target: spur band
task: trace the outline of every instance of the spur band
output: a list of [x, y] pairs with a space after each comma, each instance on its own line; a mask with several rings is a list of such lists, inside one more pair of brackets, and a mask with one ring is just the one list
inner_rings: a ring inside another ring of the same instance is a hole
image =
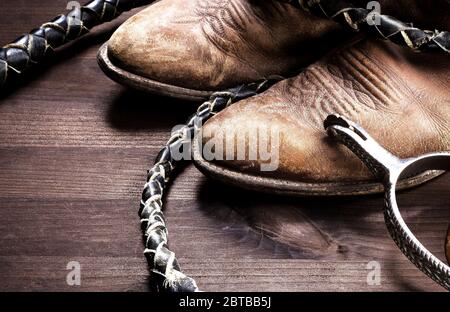
[[450, 170], [450, 152], [433, 153], [420, 156], [416, 158], [401, 159], [393, 155], [376, 142], [366, 131], [356, 124], [338, 115], [330, 115], [323, 124], [329, 135], [336, 138], [345, 145], [363, 161], [373, 174], [383, 182], [385, 189], [385, 198], [384, 217], [389, 233], [397, 245], [410, 261], [429, 277], [448, 290], [450, 290], [450, 267], [435, 256], [417, 239], [408, 227], [401, 214], [396, 200], [396, 188], [398, 180], [414, 173], [429, 170]]

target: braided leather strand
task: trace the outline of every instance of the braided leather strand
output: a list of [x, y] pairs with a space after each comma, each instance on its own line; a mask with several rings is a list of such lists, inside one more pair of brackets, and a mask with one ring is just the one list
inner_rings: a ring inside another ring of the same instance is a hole
[[[33, 66], [39, 63], [57, 48], [87, 33], [95, 26], [110, 21], [118, 16], [124, 11], [153, 2], [155, 0], [94, 0], [81, 7], [74, 9], [66, 15], [61, 15], [52, 20], [0, 49], [0, 89]], [[418, 51], [443, 51], [450, 54], [450, 33], [446, 31], [431, 31], [418, 29], [411, 24], [404, 23], [390, 16], [380, 14], [377, 12], [362, 8], [356, 8], [350, 3], [343, 0], [339, 1], [321, 0], [280, 0], [294, 5], [309, 11], [317, 15], [333, 19], [350, 27], [354, 30], [364, 29], [383, 38]], [[379, 19], [380, 23], [368, 23], [368, 17]]]
[[171, 292], [194, 292], [198, 290], [195, 280], [183, 274], [174, 253], [168, 248], [168, 231], [162, 209], [162, 201], [164, 192], [176, 168], [183, 160], [174, 158], [175, 153], [181, 149], [190, 148], [193, 139], [200, 139], [196, 135], [205, 121], [233, 103], [260, 93], [264, 91], [278, 80], [266, 80], [261, 82], [245, 85], [222, 92], [215, 92], [208, 101], [202, 104], [194, 115], [188, 119], [187, 123], [179, 129], [173, 132], [165, 147], [161, 150], [156, 158], [154, 166], [148, 171], [147, 182], [144, 187], [139, 211], [145, 244], [144, 252], [151, 271], [160, 278], [159, 282], [160, 290]]
[[[281, 0], [290, 3], [297, 7], [308, 11], [318, 16], [329, 18], [349, 27], [354, 31], [358, 31], [362, 30], [391, 41], [402, 46], [408, 47], [416, 51], [431, 52], [438, 52], [450, 53], [450, 32], [446, 31], [431, 30], [423, 30], [413, 26], [411, 23], [405, 23], [393, 17], [363, 8], [354, 7], [351, 3], [344, 0]], [[375, 20], [379, 21], [379, 23], [368, 23]]]
[[61, 15], [33, 30], [28, 34], [21, 36], [13, 42], [0, 49], [0, 91], [7, 83], [12, 81], [33, 66], [41, 62], [57, 48], [87, 33], [94, 27], [100, 24], [111, 21], [124, 12], [139, 6], [151, 3], [154, 0], [94, 0], [89, 2], [85, 5], [74, 9], [65, 15]]

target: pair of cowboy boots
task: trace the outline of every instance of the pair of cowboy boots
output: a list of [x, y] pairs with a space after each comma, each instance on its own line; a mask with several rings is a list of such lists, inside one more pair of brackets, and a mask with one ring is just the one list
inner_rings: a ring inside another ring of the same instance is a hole
[[[100, 65], [110, 77], [127, 85], [170, 96], [193, 100], [206, 99], [214, 92], [246, 83], [276, 76], [291, 77], [280, 81], [264, 93], [241, 101], [229, 107], [209, 120], [203, 127], [202, 143], [206, 146], [211, 141], [224, 142], [229, 138], [243, 138], [247, 157], [237, 159], [238, 149], [233, 149], [231, 157], [224, 152], [214, 159], [205, 158], [202, 144], [194, 144], [195, 164], [207, 175], [243, 187], [280, 193], [303, 195], [345, 195], [374, 193], [382, 190], [369, 171], [351, 152], [328, 139], [323, 130], [323, 121], [328, 114], [337, 113], [347, 117], [362, 125], [380, 144], [402, 159], [432, 152], [450, 150], [450, 60], [449, 53], [420, 53], [385, 40], [376, 39], [363, 33], [351, 32], [333, 21], [317, 17], [282, 1], [219, 0], [162, 0], [135, 15], [119, 28], [99, 53]], [[380, 0], [381, 14], [390, 15], [424, 29], [450, 29], [449, 2], [445, 0], [433, 1]], [[247, 156], [260, 153], [250, 142], [250, 134], [275, 130], [276, 134], [265, 147], [269, 150], [277, 149], [277, 166], [268, 170], [261, 170], [268, 160]], [[440, 172], [423, 172], [404, 179], [399, 186], [405, 188], [421, 184], [440, 174]], [[368, 1], [354, 1], [355, 7], [366, 7]], [[450, 248], [447, 243], [447, 256], [450, 257]]]

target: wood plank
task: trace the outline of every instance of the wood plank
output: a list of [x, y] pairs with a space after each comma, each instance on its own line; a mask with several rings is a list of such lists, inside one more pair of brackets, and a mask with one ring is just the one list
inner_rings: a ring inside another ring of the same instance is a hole
[[[362, 261], [339, 261], [335, 262], [302, 260], [301, 261], [287, 260], [270, 261], [266, 260], [238, 259], [225, 259], [221, 260], [213, 259], [194, 260], [181, 258], [184, 270], [196, 279], [201, 289], [212, 291], [355, 291], [387, 291], [400, 289], [408, 291], [434, 290], [441, 291], [438, 287], [407, 261], [385, 263], [382, 268], [380, 285], [368, 285], [367, 276], [369, 271], [366, 267], [367, 263]], [[2, 280], [3, 287], [12, 291], [40, 291], [44, 290], [53, 291], [146, 291], [150, 290], [148, 274], [143, 268], [142, 258], [116, 257], [77, 257], [73, 258], [65, 257], [38, 257], [0, 256]], [[81, 286], [67, 286], [66, 278], [69, 271], [66, 267], [68, 259], [79, 262], [81, 266]], [[398, 270], [402, 270], [402, 276], [398, 275]]]
[[[67, 88], [62, 85], [50, 86], [46, 89], [37, 88], [41, 91], [29, 95], [30, 89], [24, 89], [0, 103], [0, 147], [21, 146], [119, 147], [162, 147], [169, 137], [171, 129], [178, 124], [184, 123], [196, 110], [196, 104], [190, 103], [180, 103], [132, 91], [125, 91], [120, 87], [116, 87], [99, 73], [95, 63], [93, 63], [94, 72], [86, 75], [102, 76], [95, 90], [87, 91], [82, 84]], [[56, 80], [57, 76], [51, 79]]]
[[[146, 172], [160, 148], [83, 148], [51, 147], [17, 147], [15, 148], [0, 148], [0, 197], [33, 199], [40, 198], [55, 199], [116, 199], [132, 197], [138, 202], [146, 177]], [[176, 192], [172, 193], [175, 198], [191, 199], [196, 197], [192, 181], [201, 180], [202, 176], [197, 170], [190, 170], [188, 174], [177, 180]]]
[[[360, 205], [354, 205], [355, 200], [344, 200], [336, 206], [329, 204], [319, 207], [320, 202], [298, 199], [281, 199], [276, 207], [273, 202], [277, 199], [265, 195], [249, 198], [249, 202], [241, 202], [242, 196], [229, 199], [239, 191], [211, 183], [200, 191], [201, 200], [174, 199], [170, 196], [167, 203], [167, 218], [169, 226], [171, 245], [180, 257], [184, 269], [197, 278], [205, 290], [227, 289], [232, 290], [376, 290], [363, 282], [368, 270], [363, 266], [372, 261], [379, 261], [387, 278], [377, 290], [439, 290], [404, 259], [387, 234], [378, 205], [367, 206], [368, 211], [361, 211]], [[12, 279], [7, 272], [11, 271], [8, 257], [21, 257], [21, 261], [36, 267], [54, 265], [52, 258], [68, 261], [86, 261], [90, 267], [94, 261], [120, 257], [125, 263], [141, 258], [142, 249], [136, 213], [136, 200], [79, 200], [70, 202], [63, 200], [19, 200], [3, 199], [0, 212], [2, 240], [0, 240], [0, 267], [5, 268], [0, 274], [6, 280]], [[425, 237], [431, 250], [439, 254], [443, 246], [443, 237], [439, 235], [446, 226], [448, 218], [441, 218], [445, 205], [438, 205], [428, 210], [421, 205], [409, 207], [405, 216], [419, 236]], [[287, 244], [268, 238], [257, 224], [257, 217], [272, 213], [274, 222], [284, 221], [283, 216], [288, 216], [297, 229], [301, 229]], [[103, 272], [95, 266], [88, 273], [90, 279]], [[328, 238], [329, 245], [324, 248], [319, 243], [324, 235]], [[279, 281], [286, 278], [278, 275], [291, 275], [292, 281], [284, 281], [280, 289]], [[114, 268], [108, 268], [113, 271], [105, 278], [116, 279]], [[314, 279], [319, 273], [324, 275], [322, 283]], [[31, 264], [38, 259], [43, 259], [49, 263]], [[91, 290], [99, 284], [88, 284], [86, 290]], [[416, 217], [421, 214], [426, 215], [420, 221]], [[145, 263], [139, 268], [146, 272]], [[220, 187], [222, 196], [216, 196]], [[381, 203], [381, 198], [375, 198], [375, 202]], [[59, 275], [65, 273], [62, 266]], [[131, 275], [145, 274], [140, 271]], [[319, 213], [323, 208], [328, 213]]]

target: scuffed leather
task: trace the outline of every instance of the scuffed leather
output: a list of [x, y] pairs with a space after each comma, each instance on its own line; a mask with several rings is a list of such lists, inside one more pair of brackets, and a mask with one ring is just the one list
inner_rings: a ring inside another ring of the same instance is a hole
[[108, 44], [109, 58], [118, 66], [132, 72], [163, 83], [199, 90], [219, 90], [277, 75], [286, 75], [296, 72], [302, 67], [317, 59], [322, 54], [341, 41], [345, 33], [335, 22], [313, 16], [288, 4], [273, 0], [258, 1], [244, 0], [163, 0], [154, 4], [131, 18], [115, 32]]
[[450, 150], [450, 61], [446, 54], [418, 54], [385, 41], [363, 40], [350, 47], [344, 48], [310, 66], [307, 70], [293, 78], [282, 81], [261, 95], [243, 101], [225, 110], [207, 122], [204, 128], [204, 143], [222, 132], [227, 136], [236, 134], [242, 137], [251, 130], [267, 125], [280, 130], [280, 166], [276, 172], [260, 172], [260, 161], [216, 161], [221, 165], [237, 171], [256, 175], [307, 182], [373, 181], [373, 177], [355, 155], [326, 137], [323, 127], [323, 121], [328, 114], [338, 113], [360, 124], [385, 147], [400, 157], [406, 158], [430, 152]]

